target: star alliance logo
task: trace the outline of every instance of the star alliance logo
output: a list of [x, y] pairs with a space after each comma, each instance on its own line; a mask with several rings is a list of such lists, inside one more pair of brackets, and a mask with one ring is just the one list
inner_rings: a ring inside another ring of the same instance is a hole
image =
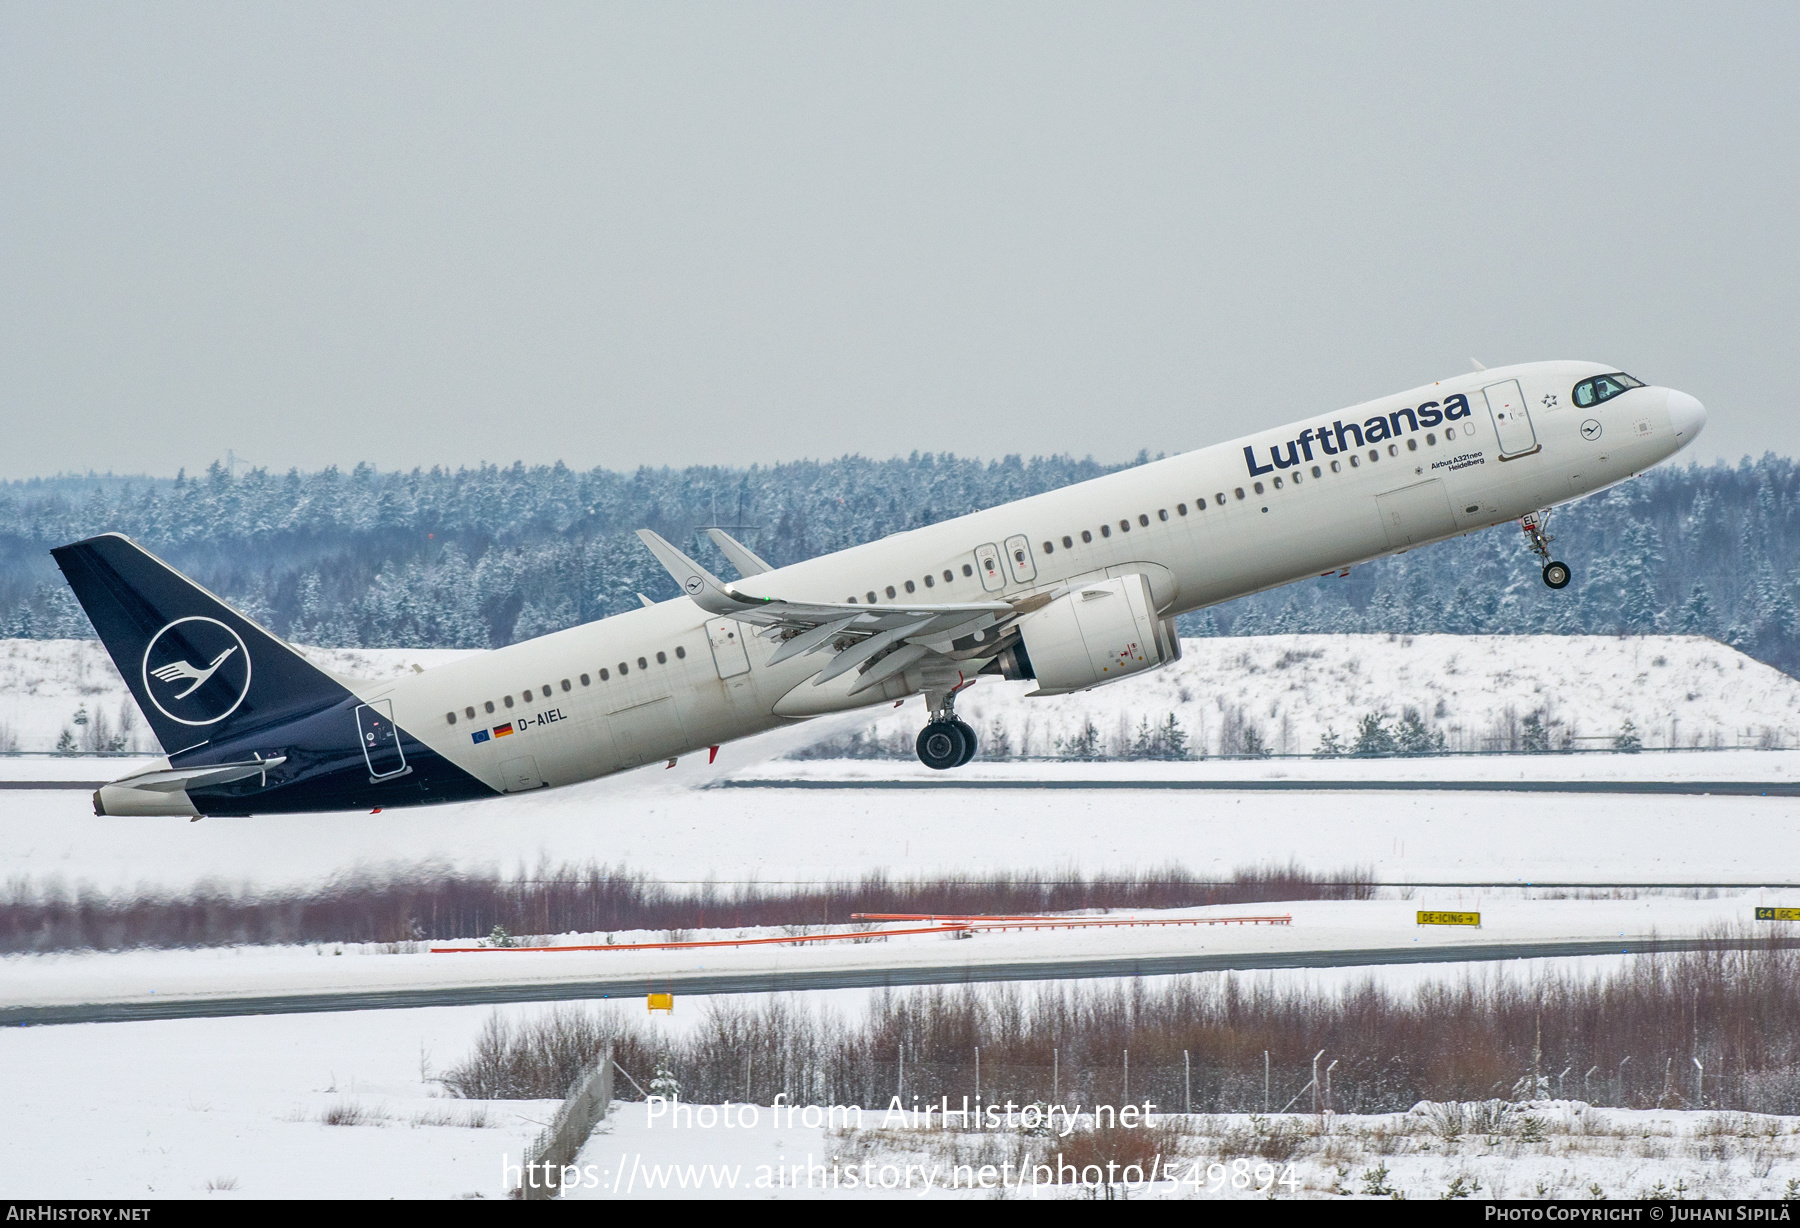
[[145, 652], [142, 669], [145, 691], [154, 706], [167, 718], [187, 726], [204, 726], [219, 723], [238, 709], [248, 692], [251, 676], [251, 661], [244, 640], [226, 624], [208, 617], [192, 616], [172, 621], [153, 636]]

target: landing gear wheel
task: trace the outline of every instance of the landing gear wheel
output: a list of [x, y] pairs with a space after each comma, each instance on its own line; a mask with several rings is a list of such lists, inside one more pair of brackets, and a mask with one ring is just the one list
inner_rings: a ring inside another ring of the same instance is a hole
[[971, 761], [977, 752], [978, 746], [978, 738], [974, 728], [959, 718], [953, 718], [952, 723], [958, 727], [964, 739], [965, 745], [965, 751], [954, 766], [961, 767]]
[[1565, 563], [1558, 561], [1551, 561], [1545, 565], [1542, 572], [1543, 580], [1548, 587], [1554, 590], [1560, 590], [1569, 584], [1571, 577], [1571, 570]]
[[922, 763], [935, 770], [944, 770], [959, 766], [974, 752], [970, 740], [965, 738], [963, 730], [968, 727], [957, 721], [932, 721], [919, 733], [916, 743], [916, 751]]

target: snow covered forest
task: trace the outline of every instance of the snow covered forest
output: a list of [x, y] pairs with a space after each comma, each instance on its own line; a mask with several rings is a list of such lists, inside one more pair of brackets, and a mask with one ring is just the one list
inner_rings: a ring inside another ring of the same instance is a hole
[[[291, 640], [324, 646], [494, 647], [632, 608], [639, 592], [660, 600], [674, 595], [673, 585], [631, 531], [651, 527], [731, 574], [707, 543], [695, 544], [695, 527], [719, 524], [781, 565], [1100, 475], [1117, 467], [1063, 457], [987, 461], [917, 453], [881, 462], [858, 457], [760, 467], [573, 471], [561, 465], [418, 471], [231, 472], [218, 463], [196, 478], [58, 477], [0, 484], [0, 637], [61, 638], [93, 634], [46, 553], [50, 547], [104, 531], [124, 531]], [[1574, 583], [1560, 595], [1545, 589], [1518, 533], [1503, 527], [1188, 616], [1185, 635], [1374, 631], [1471, 634], [1660, 632], [1710, 635], [1789, 673], [1800, 673], [1800, 466], [1770, 454], [1733, 465], [1666, 467], [1556, 513], [1556, 554], [1574, 567]]]

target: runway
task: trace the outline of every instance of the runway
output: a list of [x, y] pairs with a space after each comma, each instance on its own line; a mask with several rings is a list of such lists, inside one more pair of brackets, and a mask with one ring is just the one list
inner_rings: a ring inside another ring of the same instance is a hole
[[681, 994], [730, 994], [1021, 981], [1135, 977], [1207, 972], [1314, 969], [1410, 964], [1484, 962], [1559, 957], [1682, 952], [1703, 949], [1745, 949], [1769, 946], [1800, 947], [1800, 938], [1705, 939], [1614, 938], [1598, 939], [1408, 945], [1366, 948], [981, 963], [884, 968], [818, 969], [726, 974], [704, 973], [391, 990], [160, 999], [155, 1001], [0, 1008], [0, 1027], [390, 1009], [635, 997], [654, 991]]
[[1800, 797], [1800, 781], [1668, 781], [1614, 780], [1528, 781], [1484, 780], [1306, 780], [1302, 779], [1202, 780], [960, 780], [950, 778], [939, 780], [725, 779], [707, 787], [717, 789], [855, 790], [1191, 790], [1221, 792], [1468, 792]]

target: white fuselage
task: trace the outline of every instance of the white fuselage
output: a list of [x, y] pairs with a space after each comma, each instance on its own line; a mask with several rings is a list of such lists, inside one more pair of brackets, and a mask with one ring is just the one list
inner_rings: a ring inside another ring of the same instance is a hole
[[[1644, 386], [1584, 409], [1570, 403], [1575, 382], [1613, 369], [1592, 363], [1550, 362], [1481, 371], [911, 531], [737, 581], [741, 593], [820, 602], [931, 603], [1009, 598], [1078, 581], [1138, 572], [1147, 578], [1160, 615], [1168, 617], [1511, 520], [1605, 488], [1670, 457], [1698, 431], [1698, 402], [1670, 389]], [[398, 725], [493, 788], [510, 791], [568, 784], [732, 741], [799, 718], [893, 700], [921, 689], [904, 674], [851, 697], [852, 676], [815, 688], [816, 657], [766, 664], [776, 645], [735, 620], [711, 617], [684, 596], [381, 684], [350, 683], [366, 702], [389, 700]], [[1467, 414], [1442, 417], [1460, 396]]]

